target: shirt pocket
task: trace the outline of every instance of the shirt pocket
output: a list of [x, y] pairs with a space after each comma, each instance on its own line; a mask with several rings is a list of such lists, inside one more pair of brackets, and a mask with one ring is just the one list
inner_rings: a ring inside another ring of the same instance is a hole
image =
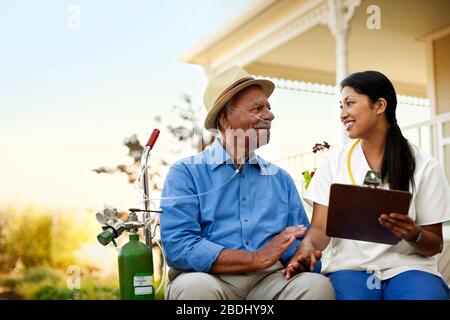
[[272, 235], [281, 233], [288, 226], [290, 213], [288, 204], [287, 199], [277, 198], [269, 198], [256, 197], [255, 206], [254, 206], [252, 215], [254, 215], [256, 219], [257, 226], [263, 233]]

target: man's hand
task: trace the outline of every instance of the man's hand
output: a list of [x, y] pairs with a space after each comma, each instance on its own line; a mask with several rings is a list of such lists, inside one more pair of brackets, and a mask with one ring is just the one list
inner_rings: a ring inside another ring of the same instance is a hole
[[298, 225], [300, 226], [288, 227], [281, 233], [276, 236], [269, 242], [265, 246], [258, 250], [253, 253], [253, 261], [254, 265], [257, 270], [262, 270], [270, 267], [276, 263], [280, 259], [283, 254], [294, 242], [297, 238], [301, 238], [306, 234], [307, 228], [302, 225]]
[[413, 241], [418, 235], [422, 230], [421, 226], [417, 225], [408, 215], [396, 213], [392, 213], [388, 215], [383, 213], [379, 218], [379, 223], [385, 227], [389, 230], [399, 239], [403, 239], [409, 241]]
[[287, 265], [281, 272], [285, 275], [286, 279], [290, 279], [291, 278], [298, 273], [306, 271], [312, 271], [315, 267], [322, 254], [320, 250], [316, 250], [313, 246], [309, 240], [303, 240], [299, 245], [296, 252]]

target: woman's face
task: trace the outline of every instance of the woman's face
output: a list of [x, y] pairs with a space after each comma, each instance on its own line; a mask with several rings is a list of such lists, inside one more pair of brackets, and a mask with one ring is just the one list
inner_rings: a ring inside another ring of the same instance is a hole
[[364, 138], [376, 125], [379, 117], [377, 117], [377, 108], [374, 107], [368, 96], [356, 92], [353, 88], [346, 86], [341, 90], [341, 106], [340, 104], [341, 111], [340, 118], [348, 134], [351, 139]]

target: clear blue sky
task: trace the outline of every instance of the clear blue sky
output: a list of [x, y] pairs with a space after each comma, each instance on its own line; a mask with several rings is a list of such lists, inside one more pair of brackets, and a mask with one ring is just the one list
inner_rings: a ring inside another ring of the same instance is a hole
[[[148, 1], [107, 1], [103, 0], [67, 1], [6, 1], [0, 2], [0, 37], [1, 41], [0, 60], [0, 78], [2, 125], [15, 129], [30, 118], [39, 119], [49, 116], [75, 117], [95, 114], [125, 112], [132, 118], [132, 112], [145, 112], [150, 108], [160, 107], [180, 91], [198, 91], [204, 80], [200, 67], [179, 63], [176, 58], [181, 52], [240, 8], [246, 1], [240, 0]], [[81, 27], [78, 31], [67, 28], [66, 23], [68, 17], [67, 8], [75, 3], [81, 10]]]
[[[142, 0], [125, 1], [97, 0], [63, 1], [44, 0], [40, 1], [0, 1], [0, 178], [0, 201], [20, 200], [55, 204], [97, 204], [96, 200], [107, 202], [113, 191], [135, 197], [134, 191], [127, 186], [125, 177], [109, 177], [92, 173], [90, 169], [103, 165], [113, 165], [127, 160], [121, 143], [124, 138], [135, 132], [144, 135], [153, 128], [152, 118], [157, 114], [168, 114], [172, 106], [180, 102], [180, 95], [184, 92], [190, 93], [199, 101], [206, 80], [200, 67], [181, 63], [176, 59], [182, 52], [245, 5], [247, 0], [146, 1]], [[66, 26], [70, 16], [67, 10], [73, 4], [80, 8], [80, 29], [71, 29]]]
[[[114, 165], [126, 161], [126, 149], [121, 145], [123, 138], [137, 132], [141, 137], [147, 136], [154, 127], [153, 117], [157, 114], [170, 117], [171, 107], [180, 102], [180, 95], [185, 92], [193, 95], [196, 105], [201, 105], [202, 91], [207, 82], [201, 67], [181, 63], [176, 59], [180, 54], [243, 7], [250, 0], [171, 0], [165, 1], [145, 0], [90, 0], [68, 1], [61, 0], [17, 1], [0, 0], [0, 204], [15, 201], [70, 206], [99, 206], [103, 203], [111, 203], [120, 206], [130, 206], [133, 200], [138, 200], [138, 194], [127, 182], [125, 176], [96, 175], [91, 170], [101, 165]], [[334, 97], [301, 93], [294, 95], [279, 90], [273, 96], [271, 101], [277, 116], [271, 146], [274, 157], [307, 151], [315, 143], [327, 138], [332, 144], [339, 126], [339, 120], [329, 118], [330, 107], [336, 107]], [[80, 10], [80, 29], [71, 29], [67, 27], [69, 5], [77, 5]], [[170, 143], [162, 136], [156, 153], [163, 153]]]

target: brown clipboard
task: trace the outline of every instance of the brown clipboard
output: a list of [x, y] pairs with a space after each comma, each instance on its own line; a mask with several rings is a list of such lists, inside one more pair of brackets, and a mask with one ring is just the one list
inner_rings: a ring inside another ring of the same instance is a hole
[[411, 193], [405, 191], [389, 190], [364, 186], [360, 186], [341, 184], [331, 184], [326, 230], [326, 234], [331, 237], [365, 241], [388, 244], [395, 245], [400, 241], [393, 233], [378, 222], [379, 216], [383, 213], [389, 213], [394, 212], [404, 214], [408, 214], [410, 203], [412, 197]]

